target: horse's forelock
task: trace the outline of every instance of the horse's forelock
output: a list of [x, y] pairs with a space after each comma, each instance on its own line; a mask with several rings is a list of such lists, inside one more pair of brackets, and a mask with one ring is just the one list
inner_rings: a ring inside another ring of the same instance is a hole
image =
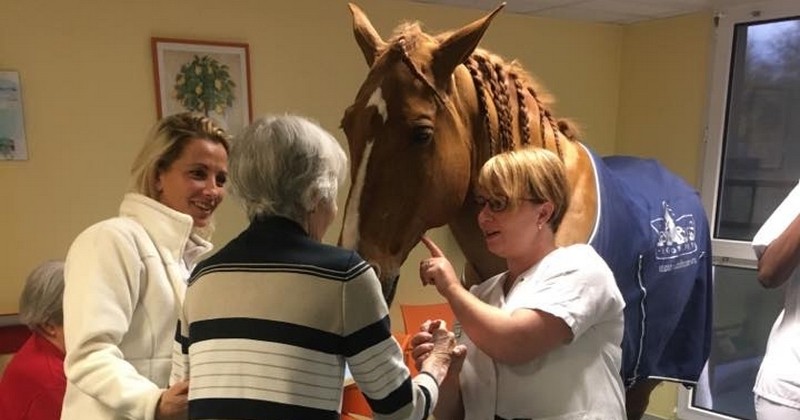
[[421, 24], [417, 21], [401, 23], [394, 31], [388, 42], [389, 46], [395, 44], [401, 39], [404, 39], [409, 49], [413, 49], [417, 44], [418, 41], [426, 37], [430, 38], [430, 36], [424, 33], [421, 28]]
[[442, 43], [438, 36], [433, 36], [424, 32], [418, 22], [412, 22], [400, 25], [394, 32], [388, 43], [387, 51], [402, 51], [402, 54], [406, 54], [422, 68], [428, 67], [431, 58], [430, 54], [435, 47]]

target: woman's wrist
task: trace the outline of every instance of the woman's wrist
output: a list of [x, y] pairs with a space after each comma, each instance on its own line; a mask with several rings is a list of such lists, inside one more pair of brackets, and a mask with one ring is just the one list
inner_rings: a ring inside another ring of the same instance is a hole
[[423, 363], [421, 367], [420, 374], [424, 374], [432, 378], [439, 387], [444, 380], [447, 374], [449, 366], [449, 360], [444, 360], [440, 357], [434, 356], [432, 357], [428, 357]]
[[420, 375], [426, 375], [429, 377], [436, 383], [437, 387], [440, 387], [442, 381], [438, 379], [437, 379], [435, 375], [427, 371], [424, 370], [419, 372]]

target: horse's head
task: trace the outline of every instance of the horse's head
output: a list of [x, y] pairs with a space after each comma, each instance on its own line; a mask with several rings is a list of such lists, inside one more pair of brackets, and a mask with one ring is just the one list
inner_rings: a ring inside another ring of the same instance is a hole
[[340, 244], [355, 249], [377, 269], [387, 301], [391, 302], [401, 264], [427, 229], [443, 225], [451, 220], [461, 207], [470, 189], [474, 157], [470, 138], [475, 127], [478, 104], [467, 70], [461, 64], [472, 54], [492, 19], [500, 9], [458, 30], [435, 37], [423, 33], [417, 24], [402, 25], [388, 42], [383, 40], [360, 9], [351, 3], [355, 38], [365, 57], [370, 70], [353, 103], [345, 112], [341, 123], [348, 140], [351, 159], [351, 187], [348, 195]]

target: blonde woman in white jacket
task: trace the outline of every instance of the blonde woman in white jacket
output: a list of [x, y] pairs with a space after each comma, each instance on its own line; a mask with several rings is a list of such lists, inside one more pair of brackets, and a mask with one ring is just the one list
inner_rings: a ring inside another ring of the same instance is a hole
[[61, 419], [159, 419], [186, 418], [188, 383], [182, 382], [169, 386], [172, 346], [177, 318], [186, 288], [186, 281], [197, 260], [213, 248], [206, 238], [211, 229], [211, 216], [224, 196], [224, 186], [227, 176], [228, 136], [215, 122], [204, 116], [185, 113], [166, 117], [156, 125], [132, 166], [132, 192], [125, 195], [118, 216], [95, 224], [80, 234], [70, 247], [66, 261], [64, 303], [64, 325], [66, 344], [65, 370], [68, 381]]

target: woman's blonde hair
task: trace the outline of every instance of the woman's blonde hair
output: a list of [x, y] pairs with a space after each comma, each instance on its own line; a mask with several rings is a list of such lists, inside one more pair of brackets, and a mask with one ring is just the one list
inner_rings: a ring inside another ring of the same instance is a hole
[[476, 193], [490, 199], [506, 200], [510, 209], [516, 208], [521, 200], [528, 200], [537, 203], [551, 202], [554, 207], [553, 213], [548, 223], [554, 232], [557, 230], [569, 205], [570, 188], [567, 180], [565, 166], [558, 156], [545, 149], [532, 147], [506, 152], [490, 158], [482, 167], [477, 182]]
[[158, 175], [178, 159], [187, 143], [193, 139], [203, 139], [222, 145], [228, 153], [230, 147], [228, 134], [212, 119], [199, 114], [191, 113], [180, 113], [163, 118], [154, 126], [131, 167], [131, 190], [154, 199], [158, 199], [158, 192], [156, 186]]

